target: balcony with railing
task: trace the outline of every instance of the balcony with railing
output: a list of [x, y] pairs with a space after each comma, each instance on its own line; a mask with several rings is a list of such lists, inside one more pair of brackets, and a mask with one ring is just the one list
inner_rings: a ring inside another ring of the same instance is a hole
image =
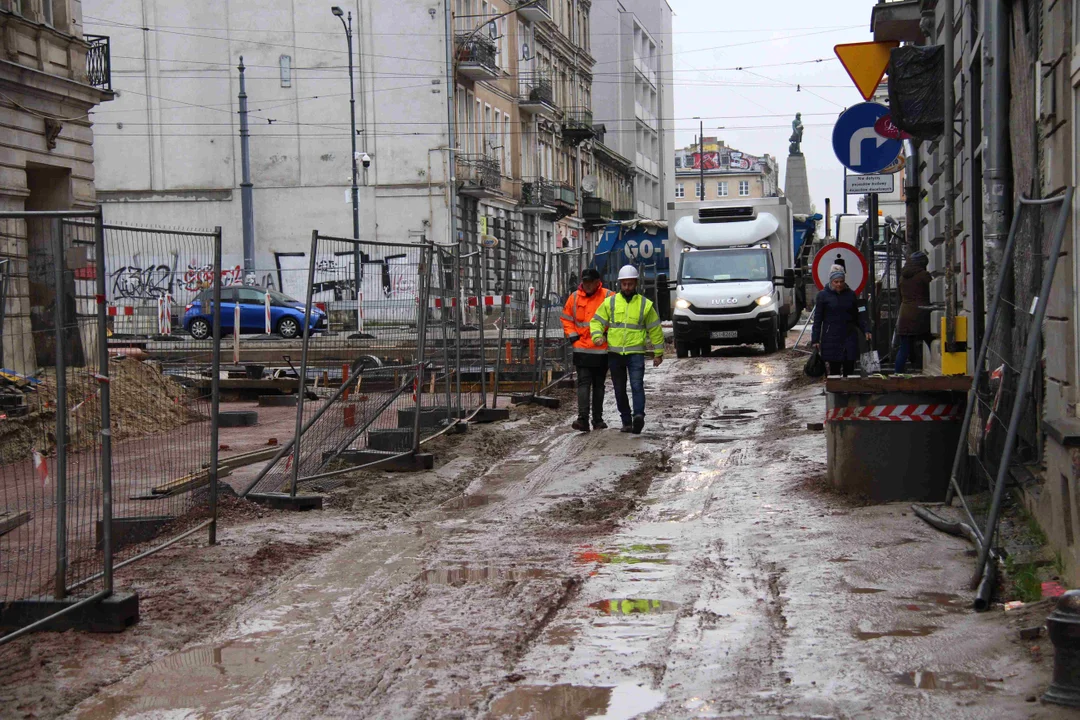
[[522, 19], [533, 23], [538, 23], [552, 20], [549, 0], [512, 0], [513, 5]]
[[920, 0], [886, 0], [877, 4], [872, 8], [871, 19], [871, 28], [876, 42], [896, 41], [918, 43], [924, 39], [920, 27], [921, 13]]
[[602, 223], [611, 220], [613, 216], [612, 205], [611, 201], [606, 199], [594, 196], [585, 196], [583, 200], [582, 216], [587, 222], [598, 223]]
[[524, 112], [549, 118], [554, 118], [557, 112], [557, 108], [554, 98], [554, 90], [550, 74], [539, 72], [526, 72], [521, 75], [519, 85], [520, 89], [519, 102], [519, 109]]
[[498, 159], [485, 154], [457, 154], [456, 159], [456, 170], [460, 194], [478, 198], [498, 197], [503, 195], [500, 163]]
[[562, 126], [563, 137], [567, 142], [576, 145], [595, 136], [593, 126], [593, 114], [589, 108], [570, 108], [565, 111]]
[[555, 214], [557, 210], [555, 205], [559, 190], [555, 184], [543, 178], [537, 177], [527, 179], [522, 183], [521, 204], [521, 211], [526, 214], [537, 215]]
[[111, 63], [110, 40], [108, 36], [91, 35], [87, 34], [84, 38], [88, 45], [86, 60], [87, 83], [92, 86], [105, 91], [111, 92]]
[[493, 41], [489, 38], [478, 33], [459, 33], [455, 38], [457, 72], [465, 77], [475, 80], [493, 79], [499, 77], [501, 72], [497, 62], [497, 50]]
[[556, 207], [571, 210], [577, 206], [577, 196], [575, 187], [567, 183], [555, 183], [554, 203]]

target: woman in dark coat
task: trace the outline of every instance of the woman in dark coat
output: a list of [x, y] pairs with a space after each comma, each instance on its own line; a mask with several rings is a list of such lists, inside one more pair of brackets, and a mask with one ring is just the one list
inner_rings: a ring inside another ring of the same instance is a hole
[[817, 295], [812, 334], [812, 343], [820, 351], [822, 359], [828, 364], [828, 374], [848, 376], [854, 372], [855, 363], [859, 356], [859, 331], [864, 332], [868, 341], [872, 337], [860, 312], [860, 303], [854, 291], [847, 286], [845, 268], [835, 264], [831, 269], [829, 285]]
[[897, 333], [899, 337], [899, 345], [895, 365], [895, 373], [902, 373], [918, 341], [928, 333], [927, 318], [920, 308], [930, 305], [930, 285], [933, 278], [927, 270], [929, 259], [922, 251], [912, 254], [902, 271], [899, 286], [901, 298], [901, 304], [897, 327]]

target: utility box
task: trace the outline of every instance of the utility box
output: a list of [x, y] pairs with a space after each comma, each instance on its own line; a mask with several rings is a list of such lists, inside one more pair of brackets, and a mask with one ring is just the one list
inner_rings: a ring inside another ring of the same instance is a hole
[[826, 384], [827, 403], [826, 424], [828, 479], [832, 486], [844, 493], [878, 503], [902, 501], [937, 502], [945, 499], [964, 414], [969, 377], [870, 378], [829, 378]]
[[942, 343], [942, 375], [951, 376], [965, 375], [968, 370], [967, 353], [968, 331], [968, 316], [958, 315], [955, 319], [955, 339], [963, 349], [956, 352], [948, 352], [946, 342], [947, 338], [946, 327], [946, 319], [942, 317], [940, 327], [940, 336]]

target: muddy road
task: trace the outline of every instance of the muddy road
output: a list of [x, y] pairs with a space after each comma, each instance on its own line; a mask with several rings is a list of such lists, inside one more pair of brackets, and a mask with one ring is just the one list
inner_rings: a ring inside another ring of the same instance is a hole
[[[581, 435], [568, 428], [573, 412], [539, 413], [469, 433], [467, 448], [429, 474], [393, 478], [372, 474], [337, 495], [322, 518], [291, 517], [289, 526], [331, 522], [348, 537], [269, 578], [187, 640], [184, 647], [124, 673], [70, 710], [73, 718], [547, 718], [714, 717], [737, 718], [1055, 718], [1072, 714], [1034, 701], [1049, 682], [1052, 649], [1047, 639], [1020, 642], [1017, 627], [1041, 623], [1047, 606], [1017, 617], [997, 609], [979, 616], [968, 609], [969, 546], [924, 526], [904, 505], [859, 507], [824, 489], [825, 436], [805, 429], [824, 414], [821, 390], [798, 377], [799, 358], [738, 349], [719, 357], [668, 362], [646, 374], [648, 423], [640, 437], [609, 430]], [[618, 425], [611, 397], [605, 418]]]

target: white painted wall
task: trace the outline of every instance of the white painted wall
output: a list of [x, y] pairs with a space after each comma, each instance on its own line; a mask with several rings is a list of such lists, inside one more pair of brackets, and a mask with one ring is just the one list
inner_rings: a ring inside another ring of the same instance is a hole
[[[225, 258], [242, 260], [241, 182], [237, 65], [241, 54], [247, 67], [257, 267], [274, 267], [274, 253], [307, 251], [313, 229], [345, 237], [352, 235], [351, 203], [346, 201], [351, 173], [348, 58], [344, 29], [328, 3], [296, 3], [291, 0], [83, 0], [86, 32], [110, 35], [116, 100], [94, 114], [97, 183], [108, 222], [205, 228], [223, 226]], [[353, 16], [357, 108], [358, 148], [374, 157], [370, 170], [360, 175], [361, 238], [408, 242], [410, 230], [446, 239], [445, 151], [447, 145], [443, 5], [436, 0], [355, 0], [341, 3]], [[282, 88], [280, 57], [291, 57], [291, 84]], [[122, 26], [150, 27], [150, 33]]]

